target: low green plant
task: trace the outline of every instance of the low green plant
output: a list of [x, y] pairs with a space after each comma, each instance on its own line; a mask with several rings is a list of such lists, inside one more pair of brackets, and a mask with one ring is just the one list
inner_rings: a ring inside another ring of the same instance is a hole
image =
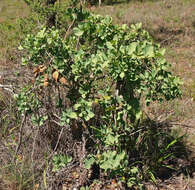
[[55, 172], [57, 171], [64, 167], [70, 162], [72, 161], [72, 157], [67, 155], [59, 155], [61, 154], [53, 156], [53, 161], [52, 159], [53, 165], [53, 170], [51, 170]]
[[[53, 28], [49, 29], [44, 27], [35, 35], [29, 34], [22, 44], [19, 49], [25, 53], [22, 62], [25, 67], [29, 66], [33, 68], [34, 78], [34, 84], [30, 85], [28, 91], [29, 95], [23, 96], [23, 91], [18, 95], [19, 107], [20, 111], [30, 110], [29, 114], [34, 114], [38, 117], [47, 117], [49, 121], [53, 120], [61, 126], [76, 132], [80, 134], [80, 129], [90, 137], [93, 136], [92, 140], [94, 143], [91, 148], [90, 153], [85, 160], [85, 165], [88, 170], [95, 164], [99, 166], [103, 173], [112, 178], [117, 177], [125, 180], [129, 187], [137, 185], [141, 188], [141, 180], [143, 180], [145, 175], [150, 176], [155, 175], [155, 171], [158, 163], [162, 164], [164, 160], [170, 157], [171, 146], [177, 142], [166, 137], [162, 140], [163, 135], [157, 129], [142, 125], [144, 116], [141, 106], [141, 101], [148, 105], [155, 101], [171, 100], [181, 95], [179, 87], [181, 83], [178, 77], [173, 76], [170, 71], [170, 64], [165, 60], [164, 56], [165, 50], [160, 47], [160, 45], [154, 43], [149, 34], [141, 28], [141, 24], [132, 25], [129, 27], [126, 25], [114, 25], [111, 18], [92, 14], [81, 9], [74, 8], [74, 14], [78, 15], [73, 18], [74, 22], [74, 28], [66, 32], [65, 39], [59, 29]], [[55, 165], [57, 169], [62, 166], [66, 166], [67, 160], [63, 162], [61, 157], [56, 157]], [[151, 163], [148, 163], [148, 157], [152, 159]], [[77, 16], [82, 15], [82, 20]], [[68, 15], [72, 12], [69, 10]], [[44, 125], [44, 121], [40, 124]], [[152, 171], [152, 175], [148, 174]]]
[[80, 190], [89, 190], [91, 189], [87, 186], [85, 187], [81, 187]]

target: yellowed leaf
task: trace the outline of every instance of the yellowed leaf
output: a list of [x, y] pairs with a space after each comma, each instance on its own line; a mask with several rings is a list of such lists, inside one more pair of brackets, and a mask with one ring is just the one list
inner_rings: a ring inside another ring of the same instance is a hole
[[58, 71], [55, 71], [52, 76], [53, 76], [53, 77], [56, 81], [57, 82], [59, 75]]
[[40, 72], [43, 73], [47, 68], [48, 67], [44, 66], [40, 68]]
[[38, 68], [40, 69], [45, 66], [43, 65], [39, 65]]
[[82, 122], [82, 126], [86, 129], [87, 127], [84, 122]]
[[39, 186], [39, 184], [35, 184], [34, 186], [34, 190], [38, 190]]
[[39, 70], [39, 67], [35, 67], [33, 70], [33, 73], [35, 73], [39, 72], [40, 68]]
[[39, 67], [37, 67], [33, 69], [34, 76], [37, 77], [37, 76], [40, 71]]
[[72, 173], [72, 177], [75, 179], [79, 177], [79, 174], [75, 171]]
[[18, 155], [18, 160], [21, 161], [22, 159], [22, 155]]

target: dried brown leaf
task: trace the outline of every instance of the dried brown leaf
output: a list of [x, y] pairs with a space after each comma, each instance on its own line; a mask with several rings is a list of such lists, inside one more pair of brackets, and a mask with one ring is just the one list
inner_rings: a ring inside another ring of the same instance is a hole
[[40, 72], [43, 73], [47, 68], [48, 67], [44, 66], [40, 68]]
[[61, 77], [59, 81], [60, 81], [61, 85], [62, 84], [68, 85], [68, 81], [63, 77]]
[[44, 82], [48, 82], [49, 78], [49, 77], [48, 73], [44, 75]]
[[37, 76], [40, 71], [39, 67], [37, 67], [33, 69], [34, 76], [37, 77]]
[[59, 75], [58, 71], [55, 71], [52, 76], [53, 76], [53, 77], [56, 81], [57, 82]]
[[48, 83], [50, 82], [44, 81], [44, 85], [43, 83], [44, 87], [46, 87], [50, 84]]

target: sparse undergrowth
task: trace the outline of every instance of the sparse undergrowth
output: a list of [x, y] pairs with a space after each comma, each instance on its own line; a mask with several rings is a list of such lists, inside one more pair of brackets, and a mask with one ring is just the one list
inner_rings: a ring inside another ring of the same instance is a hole
[[[170, 130], [171, 126], [165, 119], [159, 117], [157, 121], [152, 121], [143, 112], [143, 102], [147, 104], [158, 100], [162, 101], [164, 96], [168, 100], [180, 95], [178, 78], [171, 75], [169, 65], [164, 58], [163, 50], [159, 45], [155, 44], [147, 32], [142, 29], [141, 25], [123, 26], [114, 25], [109, 17], [105, 18], [91, 14], [75, 7], [72, 12], [68, 10], [65, 18], [69, 18], [70, 27], [60, 30], [58, 23], [53, 29], [42, 28], [38, 34], [28, 36], [20, 48], [23, 53], [23, 64], [28, 77], [28, 81], [20, 92], [18, 88], [15, 97], [17, 101], [18, 111], [16, 115], [14, 99], [8, 111], [5, 105], [10, 105], [9, 100], [4, 98], [5, 94], [2, 93], [2, 105], [1, 127], [4, 131], [1, 135], [1, 151], [3, 155], [0, 162], [3, 166], [0, 175], [0, 189], [2, 184], [6, 189], [71, 189], [75, 187], [83, 189], [143, 189], [146, 182], [151, 181], [157, 185], [160, 179], [167, 179], [173, 173], [178, 174], [182, 173], [191, 175], [193, 171], [190, 164], [190, 152], [185, 146], [185, 136], [178, 135]], [[15, 172], [10, 173], [11, 169]]]

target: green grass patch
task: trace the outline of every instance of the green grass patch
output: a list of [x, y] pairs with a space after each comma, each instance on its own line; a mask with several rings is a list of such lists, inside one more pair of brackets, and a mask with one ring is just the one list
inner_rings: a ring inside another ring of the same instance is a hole
[[16, 47], [23, 36], [23, 32], [21, 26], [21, 22], [19, 22], [20, 19], [28, 16], [30, 12], [30, 10], [24, 2], [25, 1], [13, 0], [3, 0], [1, 1], [0, 2], [0, 61], [2, 62], [6, 62], [8, 57], [9, 58], [10, 58], [12, 50]]

